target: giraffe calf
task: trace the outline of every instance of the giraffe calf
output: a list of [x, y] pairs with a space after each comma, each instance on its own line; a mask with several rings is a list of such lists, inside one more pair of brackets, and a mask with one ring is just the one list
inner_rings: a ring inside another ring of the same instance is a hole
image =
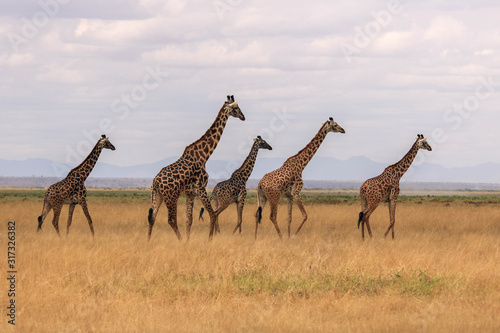
[[[231, 175], [230, 179], [220, 182], [214, 187], [211, 198], [211, 201], [217, 218], [215, 227], [217, 232], [220, 232], [218, 221], [218, 216], [232, 203], [236, 203], [237, 207], [238, 221], [233, 231], [234, 234], [238, 229], [241, 234], [242, 216], [245, 198], [247, 193], [246, 188], [246, 184], [253, 170], [259, 149], [265, 149], [272, 150], [272, 147], [263, 139], [259, 135], [255, 139], [249, 154], [241, 166]], [[201, 208], [199, 219], [202, 219], [204, 209]]]

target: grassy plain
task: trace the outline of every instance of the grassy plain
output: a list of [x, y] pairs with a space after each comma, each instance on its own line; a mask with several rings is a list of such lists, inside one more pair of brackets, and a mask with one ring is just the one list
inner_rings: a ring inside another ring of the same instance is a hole
[[[161, 208], [150, 243], [146, 241], [149, 191], [90, 191], [88, 201], [96, 232], [95, 240], [91, 238], [87, 223], [80, 207], [76, 208], [69, 236], [65, 237], [67, 206], [63, 211], [60, 221], [63, 237], [57, 237], [51, 223], [52, 212], [48, 217], [40, 234], [36, 233], [36, 219], [42, 210], [43, 190], [0, 190], [1, 249], [5, 255], [7, 247], [7, 220], [16, 220], [17, 274], [16, 296], [17, 312], [16, 328], [21, 332], [314, 332], [322, 331], [381, 332], [441, 332], [500, 331], [500, 197], [487, 193], [476, 196], [428, 196], [402, 197], [397, 209], [396, 240], [384, 239], [383, 234], [388, 225], [388, 205], [382, 204], [372, 216], [371, 223], [374, 237], [363, 242], [356, 225], [359, 208], [358, 198], [350, 193], [320, 193], [307, 190], [305, 199], [309, 220], [296, 238], [280, 241], [268, 218], [269, 206], [265, 210], [257, 241], [253, 237], [254, 227], [255, 197], [250, 196], [244, 212], [243, 233], [232, 235], [237, 210], [232, 206], [220, 216], [221, 234], [208, 243], [208, 224], [194, 220], [190, 242], [178, 242], [166, 221], [166, 207]], [[281, 205], [278, 216], [281, 229], [286, 233], [286, 205]], [[14, 331], [2, 313], [1, 331]], [[301, 214], [295, 207], [292, 231], [297, 228]], [[179, 208], [179, 223], [184, 236], [184, 207]], [[1, 291], [3, 304], [7, 304], [7, 283]], [[196, 201], [195, 212], [199, 211], [200, 203]], [[2, 267], [7, 271], [6, 257]]]

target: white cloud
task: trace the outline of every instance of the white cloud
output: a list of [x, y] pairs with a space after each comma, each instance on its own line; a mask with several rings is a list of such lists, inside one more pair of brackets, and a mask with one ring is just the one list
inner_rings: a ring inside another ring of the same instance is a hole
[[463, 22], [452, 17], [439, 15], [432, 20], [429, 28], [425, 31], [424, 35], [424, 39], [432, 41], [436, 43], [447, 44], [459, 42], [460, 43], [467, 32], [467, 28]]
[[[19, 67], [32, 66], [36, 64], [37, 63], [35, 57], [32, 53], [15, 53], [8, 56], [8, 57], [7, 64], [12, 67]], [[6, 57], [3, 59], [7, 58], [7, 55]]]
[[399, 53], [403, 51], [410, 54], [415, 44], [415, 37], [418, 33], [414, 30], [409, 31], [391, 31], [384, 33], [379, 37], [374, 40], [374, 46], [375, 52], [387, 55], [394, 55]]
[[[111, 118], [116, 128], [111, 138], [127, 140], [110, 159], [120, 164], [133, 164], [127, 160], [146, 138], [149, 148], [140, 151], [141, 162], [151, 162], [180, 154], [185, 146], [204, 132], [228, 93], [237, 96], [248, 122], [228, 124], [225, 141], [216, 151], [217, 157], [231, 160], [235, 149], [230, 143], [239, 141], [266, 127], [273, 110], [287, 109], [298, 118], [274, 139], [280, 148], [273, 151], [274, 156], [286, 157], [297, 152], [315, 133], [319, 124], [329, 116], [342, 120], [348, 134], [331, 140], [343, 143], [319, 152], [324, 155], [335, 154], [344, 158], [363, 154], [381, 161], [390, 157], [391, 146], [386, 148], [386, 155], [381, 155], [379, 142], [393, 142], [393, 137], [402, 138], [420, 132], [431, 133], [434, 128], [443, 127], [448, 134], [472, 136], [479, 129], [473, 116], [458, 134], [443, 119], [443, 112], [473, 91], [480, 77], [496, 75], [500, 78], [499, 62], [500, 32], [497, 23], [500, 7], [483, 4], [470, 7], [461, 2], [450, 5], [422, 2], [409, 4], [348, 64], [339, 48], [341, 41], [353, 41], [354, 27], [361, 27], [374, 18], [371, 13], [383, 10], [388, 4], [384, 1], [319, 1], [315, 3], [275, 1], [229, 2], [231, 9], [221, 21], [211, 2], [171, 0], [112, 1], [106, 2], [73, 0], [34, 37], [14, 52], [6, 39], [0, 42], [1, 97], [4, 109], [12, 110], [7, 123], [0, 123], [1, 137], [9, 136], [14, 144], [5, 146], [2, 158], [45, 157], [59, 144], [64, 152], [64, 145], [81, 140], [83, 130], [95, 128], [103, 118]], [[159, 66], [170, 75], [121, 121], [111, 109], [112, 102], [141, 83], [148, 67]], [[35, 2], [19, 1], [8, 7], [0, 3], [2, 21], [0, 32], [22, 32], [21, 16], [31, 17], [38, 8]], [[473, 163], [463, 158], [453, 145], [447, 145], [446, 154], [433, 156], [436, 162], [460, 164]], [[476, 155], [477, 162], [500, 161], [499, 157], [478, 147]], [[22, 125], [16, 133], [13, 123], [43, 124], [43, 130]], [[491, 109], [500, 104], [494, 94], [486, 101]], [[26, 149], [26, 145], [36, 145], [38, 149]], [[495, 114], [490, 114], [492, 123], [496, 122]], [[40, 140], [25, 141], [34, 136]], [[381, 140], [366, 140], [375, 137]]]
[[484, 50], [474, 52], [474, 55], [488, 56], [493, 54], [496, 52], [490, 49], [482, 49]]

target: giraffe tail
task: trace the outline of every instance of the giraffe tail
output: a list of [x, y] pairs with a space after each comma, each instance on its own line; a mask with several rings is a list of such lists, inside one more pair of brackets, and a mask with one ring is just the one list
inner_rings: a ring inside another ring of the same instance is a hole
[[199, 215], [199, 221], [202, 220], [200, 221], [204, 221], [203, 216], [204, 211], [204, 207], [201, 207]]
[[360, 224], [363, 218], [364, 214], [365, 213], [361, 212], [359, 214], [358, 224], [357, 222], [358, 230], [360, 225]]
[[37, 231], [38, 233], [41, 229], [43, 221], [42, 219], [42, 215], [41, 214], [38, 218], [38, 226]]
[[153, 213], [153, 209], [151, 207], [149, 210], [148, 217], [148, 221], [150, 225], [151, 225]]
[[258, 217], [258, 222], [260, 225], [262, 218], [262, 208], [263, 207], [259, 206], [257, 211]]

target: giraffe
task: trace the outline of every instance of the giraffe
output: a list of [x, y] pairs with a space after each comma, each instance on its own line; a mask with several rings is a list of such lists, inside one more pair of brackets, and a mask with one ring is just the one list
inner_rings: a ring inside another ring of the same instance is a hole
[[164, 201], [168, 211], [168, 222], [174, 231], [179, 241], [182, 238], [177, 225], [177, 203], [180, 196], [184, 193], [186, 194], [186, 236], [189, 241], [192, 222], [192, 214], [195, 195], [201, 199], [203, 205], [210, 215], [210, 226], [209, 239], [212, 238], [215, 225], [216, 216], [210, 204], [206, 190], [206, 185], [208, 181], [208, 175], [205, 168], [206, 162], [216, 148], [228, 120], [229, 116], [236, 117], [244, 122], [245, 118], [237, 102], [234, 101], [234, 96], [227, 96], [227, 100], [221, 108], [215, 120], [211, 126], [201, 138], [185, 148], [183, 155], [175, 162], [163, 168], [154, 179], [151, 188], [151, 199], [152, 203], [148, 216], [149, 227], [148, 234], [148, 239], [151, 238], [152, 229], [160, 206]]
[[51, 209], [55, 210], [52, 223], [59, 236], [59, 230], [58, 223], [63, 204], [69, 204], [69, 211], [66, 234], [68, 235], [72, 220], [73, 213], [76, 204], [80, 204], [88, 222], [92, 236], [94, 235], [93, 223], [89, 214], [86, 199], [86, 195], [87, 191], [84, 185], [84, 183], [94, 167], [103, 149], [108, 149], [115, 150], [115, 148], [107, 136], [103, 134], [85, 160], [79, 165], [71, 170], [66, 177], [66, 178], [50, 186], [45, 193], [44, 202], [42, 213], [38, 218], [38, 227], [37, 232], [41, 230], [44, 221]]
[[[234, 171], [230, 178], [217, 184], [214, 188], [212, 194], [211, 199], [214, 209], [215, 214], [217, 218], [215, 227], [217, 232], [219, 232], [218, 216], [232, 203], [236, 203], [237, 207], [238, 221], [233, 232], [234, 234], [238, 229], [241, 234], [242, 214], [245, 200], [247, 193], [246, 188], [246, 184], [253, 170], [259, 149], [263, 149], [272, 150], [272, 148], [261, 136], [257, 136], [255, 139], [249, 154], [243, 163], [238, 169]], [[200, 216], [201, 220], [204, 209], [201, 207]]]
[[286, 160], [281, 167], [265, 175], [258, 184], [257, 194], [258, 202], [258, 208], [255, 214], [256, 221], [255, 226], [255, 240], [257, 237], [258, 226], [262, 218], [262, 211], [268, 199], [271, 207], [270, 218], [280, 238], [283, 238], [277, 223], [277, 212], [280, 196], [284, 194], [288, 200], [288, 237], [290, 237], [290, 230], [292, 218], [292, 209], [294, 198], [302, 214], [302, 221], [295, 234], [296, 236], [307, 219], [307, 214], [304, 208], [300, 195], [303, 184], [302, 176], [302, 172], [314, 155], [329, 132], [340, 133], [345, 133], [344, 129], [339, 125], [330, 117], [328, 121], [322, 124], [321, 128], [309, 144], [295, 155]]
[[370, 238], [372, 234], [369, 221], [370, 216], [377, 207], [381, 201], [387, 201], [389, 204], [390, 224], [384, 236], [385, 238], [391, 229], [392, 233], [392, 239], [394, 239], [395, 212], [397, 199], [400, 191], [399, 182], [401, 178], [410, 166], [420, 149], [431, 151], [433, 150], [422, 134], [418, 134], [415, 142], [405, 156], [398, 162], [387, 167], [379, 176], [366, 180], [362, 185], [360, 189], [360, 198], [362, 210], [359, 214], [358, 229], [361, 223], [361, 229], [362, 239], [364, 239], [364, 228], [365, 222]]

